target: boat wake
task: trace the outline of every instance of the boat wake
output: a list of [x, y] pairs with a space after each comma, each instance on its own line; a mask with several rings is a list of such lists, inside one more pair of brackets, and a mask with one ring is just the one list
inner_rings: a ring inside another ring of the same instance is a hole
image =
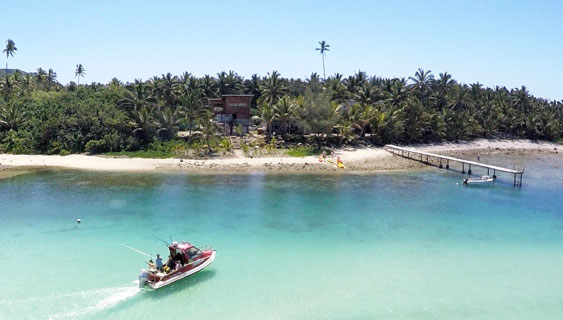
[[[42, 297], [17, 300], [12, 300], [0, 301], [0, 307], [5, 304], [12, 311], [8, 315], [9, 319], [11, 314], [28, 315], [32, 318], [38, 318], [38, 315], [29, 315], [28, 312], [39, 312], [43, 318], [46, 314], [48, 319], [75, 319], [89, 316], [106, 311], [136, 296], [141, 290], [138, 285], [138, 280], [133, 283], [126, 286], [88, 290], [59, 294], [54, 294]], [[39, 308], [31, 311], [28, 305], [35, 305]]]
[[52, 315], [48, 319], [52, 320], [61, 319], [72, 319], [101, 312], [114, 307], [141, 292], [141, 290], [138, 286], [138, 282], [135, 282], [135, 286], [129, 286], [108, 288], [82, 291], [71, 294], [85, 299], [85, 304], [80, 303], [76, 304], [73, 304], [74, 309]]

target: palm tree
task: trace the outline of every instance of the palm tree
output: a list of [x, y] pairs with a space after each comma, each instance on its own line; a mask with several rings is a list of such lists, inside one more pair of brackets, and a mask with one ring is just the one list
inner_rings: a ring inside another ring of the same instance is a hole
[[231, 70], [228, 73], [224, 72], [218, 73], [218, 79], [217, 83], [220, 94], [238, 94], [241, 92], [243, 84], [242, 83], [242, 78], [238, 74]]
[[362, 86], [354, 96], [355, 100], [362, 104], [367, 105], [373, 105], [377, 100], [377, 87], [373, 86], [368, 83], [364, 83]]
[[195, 122], [203, 118], [208, 110], [205, 107], [202, 102], [201, 95], [201, 91], [198, 89], [193, 89], [188, 92], [181, 99], [181, 106], [183, 107], [186, 117], [188, 121], [189, 129], [189, 136], [192, 137], [192, 130], [195, 124]]
[[177, 77], [172, 75], [170, 72], [165, 75], [163, 73], [162, 77], [158, 83], [158, 85], [155, 89], [156, 91], [152, 93], [157, 97], [162, 100], [167, 107], [171, 108], [175, 107], [177, 102], [177, 98], [180, 94], [179, 81]]
[[274, 118], [281, 122], [281, 131], [282, 129], [281, 135], [285, 134], [288, 126], [292, 118], [293, 118], [294, 110], [297, 106], [291, 100], [289, 96], [285, 96], [280, 99], [274, 107]]
[[202, 90], [203, 94], [206, 98], [213, 98], [217, 96], [217, 84], [215, 80], [212, 76], [208, 75], [204, 75], [204, 76], [200, 81], [200, 89]]
[[137, 111], [141, 110], [144, 106], [152, 106], [156, 101], [149, 93], [149, 88], [142, 80], [136, 79], [134, 84], [128, 87], [129, 90], [125, 91], [125, 97], [118, 101], [118, 106], [125, 109], [129, 109], [133, 111]]
[[415, 77], [409, 77], [409, 80], [413, 81], [412, 89], [418, 92], [419, 97], [423, 105], [426, 106], [427, 99], [431, 91], [431, 84], [435, 77], [431, 74], [431, 70], [426, 71], [421, 68], [420, 67], [416, 73], [415, 72]]
[[260, 116], [266, 123], [266, 130], [268, 134], [271, 134], [271, 124], [275, 119], [275, 114], [274, 109], [270, 104], [266, 103], [262, 103], [259, 107], [259, 112]]
[[351, 106], [347, 113], [348, 121], [351, 127], [358, 131], [361, 138], [364, 138], [367, 127], [368, 129], [369, 124], [372, 120], [372, 118], [376, 115], [371, 106], [360, 103], [358, 103]]
[[447, 105], [447, 101], [446, 96], [449, 91], [451, 91], [455, 83], [451, 75], [446, 72], [439, 74], [439, 79], [436, 80], [434, 84], [436, 88], [434, 91], [435, 93], [435, 103], [437, 109], [441, 111]]
[[0, 89], [3, 91], [4, 95], [4, 100], [7, 101], [8, 101], [9, 96], [13, 90], [15, 85], [11, 79], [13, 78], [7, 76], [6, 77], [1, 79], [0, 82]]
[[26, 91], [31, 89], [33, 85], [33, 78], [31, 73], [27, 73], [23, 78], [22, 84], [23, 86], [22, 90]]
[[245, 80], [244, 85], [244, 90], [246, 94], [251, 94], [255, 97], [252, 101], [251, 106], [252, 108], [256, 108], [256, 104], [258, 99], [259, 99], [261, 94], [260, 89], [260, 77], [256, 74], [252, 74], [251, 79], [247, 80]]
[[160, 128], [156, 132], [165, 140], [169, 140], [174, 137], [178, 130], [182, 115], [181, 111], [177, 109], [173, 110], [167, 106], [165, 109], [157, 112], [156, 116], [157, 120], [157, 124]]
[[77, 64], [76, 67], [75, 73], [75, 77], [77, 77], [78, 82], [78, 86], [79, 84], [80, 77], [84, 77], [85, 75], [85, 69], [82, 64]]
[[36, 80], [37, 88], [40, 88], [41, 84], [42, 85], [45, 80], [47, 76], [47, 73], [42, 68], [38, 68], [37, 71], [36, 76]]
[[277, 103], [278, 99], [287, 93], [287, 88], [280, 77], [280, 74], [274, 70], [271, 74], [271, 76], [268, 72], [268, 77], [264, 79], [260, 85], [261, 95], [258, 103], [267, 103], [271, 106]]
[[142, 142], [145, 143], [150, 139], [151, 133], [153, 129], [153, 106], [143, 106], [141, 109], [132, 111], [131, 116], [133, 121], [130, 124], [134, 129], [132, 133], [138, 137], [139, 137]]
[[322, 55], [323, 69], [323, 78], [326, 79], [325, 68], [324, 58], [325, 56], [325, 52], [330, 51], [330, 45], [323, 40], [324, 41], [319, 42], [320, 47], [315, 49], [318, 51], [320, 51], [321, 57]]
[[19, 127], [27, 121], [26, 116], [27, 116], [26, 112], [21, 109], [20, 105], [14, 103], [10, 103], [0, 109], [0, 126], [9, 130], [15, 130], [17, 131]]
[[3, 51], [6, 55], [7, 56], [6, 61], [6, 78], [8, 75], [8, 59], [11, 55], [13, 58], [14, 53], [18, 50], [15, 46], [15, 42], [13, 40], [9, 39], [6, 42], [6, 46], [4, 50]]
[[217, 131], [217, 126], [214, 121], [213, 119], [213, 115], [211, 112], [207, 111], [208, 112], [205, 112], [201, 120], [201, 127], [202, 133], [207, 145], [207, 149], [209, 154], [212, 152], [211, 143], [216, 141], [217, 139], [216, 133]]
[[56, 80], [57, 76], [53, 69], [49, 69], [47, 75], [46, 79], [47, 81], [47, 86], [48, 90], [50, 90], [52, 85]]

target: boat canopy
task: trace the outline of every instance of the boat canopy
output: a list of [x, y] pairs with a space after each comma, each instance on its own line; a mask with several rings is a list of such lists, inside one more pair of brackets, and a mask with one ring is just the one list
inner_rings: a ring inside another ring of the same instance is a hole
[[188, 242], [183, 241], [181, 242], [173, 242], [169, 245], [170, 257], [177, 257], [183, 260], [184, 263], [194, 259], [203, 252]]

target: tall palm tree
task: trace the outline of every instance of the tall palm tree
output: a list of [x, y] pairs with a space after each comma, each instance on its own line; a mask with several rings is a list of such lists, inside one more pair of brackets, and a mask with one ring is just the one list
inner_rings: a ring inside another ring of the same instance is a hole
[[431, 70], [426, 71], [421, 68], [420, 67], [416, 73], [415, 72], [415, 77], [409, 77], [409, 80], [413, 81], [412, 89], [417, 92], [422, 103], [425, 107], [429, 95], [432, 89], [431, 86], [433, 79], [434, 81], [434, 77], [431, 73]]
[[49, 91], [51, 88], [51, 87], [56, 80], [57, 77], [56, 72], [53, 71], [53, 69], [49, 69], [47, 73], [47, 78], [46, 76], [47, 83], [47, 87]]
[[78, 81], [78, 85], [79, 83], [80, 77], [84, 77], [85, 75], [85, 69], [82, 64], [77, 64], [76, 67], [75, 73], [75, 77], [77, 77]]
[[6, 42], [6, 46], [4, 50], [3, 51], [6, 55], [6, 78], [8, 75], [8, 59], [11, 55], [13, 58], [14, 53], [18, 50], [15, 46], [15, 42], [13, 40], [9, 39]]
[[321, 57], [322, 55], [323, 69], [323, 78], [326, 79], [325, 66], [324, 58], [325, 56], [325, 52], [330, 51], [330, 45], [323, 40], [324, 41], [319, 42], [320, 47], [315, 49], [318, 51], [320, 51]]
[[451, 75], [446, 72], [439, 74], [439, 78], [434, 84], [436, 88], [435, 92], [436, 108], [440, 111], [447, 106], [447, 98], [446, 100], [447, 93], [451, 91], [455, 83]]

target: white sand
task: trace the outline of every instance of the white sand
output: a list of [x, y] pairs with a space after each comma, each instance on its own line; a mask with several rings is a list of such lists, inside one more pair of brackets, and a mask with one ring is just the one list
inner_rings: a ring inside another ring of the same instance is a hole
[[[241, 156], [203, 160], [157, 159], [125, 158], [113, 158], [101, 156], [77, 155], [60, 156], [56, 155], [22, 155], [0, 154], [0, 166], [4, 168], [23, 167], [56, 167], [78, 169], [109, 171], [176, 171], [199, 172], [237, 172], [260, 171], [299, 172], [304, 171], [339, 172], [334, 163], [320, 162], [317, 157], [287, 157], [283, 156], [251, 158]], [[443, 153], [455, 153], [461, 151], [492, 152], [518, 150], [528, 152], [560, 152], [563, 146], [559, 144], [526, 140], [488, 140], [482, 139], [470, 142], [431, 144], [406, 146], [430, 152]], [[402, 169], [420, 166], [419, 163], [398, 157], [394, 157], [382, 148], [368, 147], [364, 148], [347, 148], [334, 151], [333, 161], [338, 155], [345, 164], [348, 171], [365, 171]]]

